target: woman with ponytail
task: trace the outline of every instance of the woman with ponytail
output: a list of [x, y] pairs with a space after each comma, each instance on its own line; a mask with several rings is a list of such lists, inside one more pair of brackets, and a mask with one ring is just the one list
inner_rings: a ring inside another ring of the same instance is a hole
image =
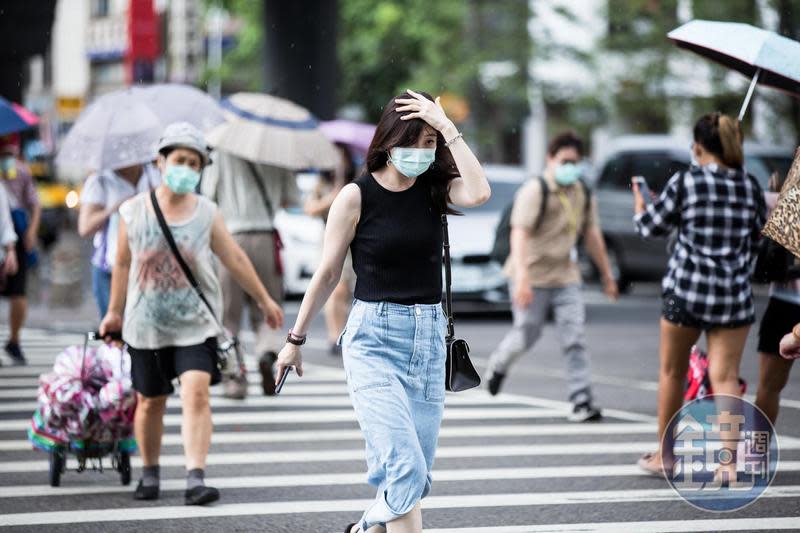
[[[662, 285], [663, 304], [660, 325], [660, 365], [658, 399], [658, 435], [660, 440], [669, 422], [682, 406], [684, 385], [691, 349], [704, 331], [707, 337], [710, 382], [715, 393], [740, 396], [739, 367], [746, 339], [755, 315], [750, 277], [751, 265], [766, 217], [764, 194], [757, 181], [743, 170], [743, 152], [741, 135], [737, 121], [717, 112], [705, 115], [695, 123], [691, 168], [673, 175], [658, 198], [648, 206], [634, 182], [635, 226], [642, 237], [668, 236], [676, 228], [677, 238]], [[670, 472], [674, 458], [671, 449], [662, 453], [646, 454], [639, 460], [639, 466], [648, 472], [660, 475], [665, 467]]]

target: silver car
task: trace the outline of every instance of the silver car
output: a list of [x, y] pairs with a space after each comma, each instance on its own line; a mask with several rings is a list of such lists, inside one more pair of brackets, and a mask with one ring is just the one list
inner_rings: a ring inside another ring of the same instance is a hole
[[[623, 291], [632, 281], [657, 280], [662, 277], [666, 267], [668, 257], [665, 240], [655, 239], [644, 240], [637, 235], [632, 222], [633, 204], [630, 186], [631, 176], [644, 175], [651, 190], [656, 193], [660, 192], [668, 180], [675, 172], [687, 169], [690, 163], [690, 142], [665, 135], [636, 135], [616, 138], [596, 169], [596, 173], [591, 181], [596, 194], [601, 223], [614, 273]], [[745, 146], [745, 168], [756, 177], [766, 191], [769, 175], [776, 172], [786, 175], [792, 163], [792, 149], [769, 147], [747, 142]], [[592, 269], [585, 265], [586, 270]]]

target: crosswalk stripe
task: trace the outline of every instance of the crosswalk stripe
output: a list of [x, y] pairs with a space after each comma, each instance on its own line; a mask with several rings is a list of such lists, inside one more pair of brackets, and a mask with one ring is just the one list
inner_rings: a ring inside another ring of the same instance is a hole
[[[616, 464], [612, 465], [573, 465], [553, 467], [433, 470], [434, 483], [462, 481], [519, 480], [576, 478], [634, 477], [643, 475], [639, 467], [633, 464]], [[350, 485], [359, 485], [365, 483], [366, 474], [362, 471], [343, 473], [322, 473], [291, 475], [212, 477], [205, 478], [208, 484], [220, 489], [331, 486]], [[77, 487], [51, 487], [46, 485], [0, 486], [0, 498], [59, 496], [116, 493], [130, 493], [132, 488], [115, 485], [97, 485]], [[161, 479], [160, 485], [161, 491], [179, 491], [185, 489], [186, 481], [184, 477], [179, 479]], [[789, 472], [800, 472], [800, 461], [781, 462], [780, 471]]]
[[[212, 413], [212, 421], [215, 426], [228, 425], [244, 425], [280, 423], [284, 424], [315, 423], [329, 423], [355, 421], [356, 417], [353, 409], [329, 409], [329, 410], [261, 412]], [[563, 417], [565, 413], [560, 410], [551, 410], [536, 408], [465, 408], [461, 409], [445, 409], [444, 420], [476, 420], [558, 418]], [[0, 420], [0, 431], [19, 430], [24, 430], [28, 428], [31, 422], [30, 418], [22, 419]], [[181, 426], [182, 418], [181, 414], [168, 414], [164, 416], [164, 426]]]
[[[482, 437], [489, 439], [530, 436], [609, 435], [617, 435], [656, 434], [656, 425], [623, 423], [619, 424], [608, 423], [589, 425], [557, 424], [513, 425], [491, 425], [488, 431], [489, 426], [480, 425], [458, 426], [445, 426], [440, 429], [440, 438]], [[317, 430], [281, 431], [246, 431], [214, 432], [211, 444], [227, 444], [328, 441], [362, 440], [362, 432], [358, 429], [315, 429]], [[0, 440], [0, 451], [30, 450], [31, 446], [27, 440], [21, 439]], [[177, 433], [164, 434], [162, 442], [165, 446], [182, 445], [181, 435]]]
[[[466, 446], [440, 446], [435, 454], [438, 459], [457, 458], [520, 457], [549, 456], [571, 456], [584, 455], [589, 456], [639, 454], [653, 450], [654, 442], [647, 440], [642, 442], [530, 444]], [[277, 463], [355, 461], [364, 459], [364, 448], [354, 449], [296, 450], [262, 452], [258, 451], [238, 452], [221, 452], [210, 454], [207, 461], [208, 465], [267, 464]], [[10, 461], [0, 463], [0, 473], [35, 471], [45, 471], [50, 467], [47, 461]], [[184, 454], [161, 455], [159, 462], [161, 466], [181, 466], [185, 464]], [[131, 462], [137, 466], [141, 466], [141, 459], [135, 456]], [[782, 449], [800, 449], [796, 444], [788, 447], [784, 445]]]
[[693, 533], [741, 531], [773, 531], [798, 529], [798, 517], [777, 517], [773, 518], [721, 518], [698, 520], [655, 521], [639, 522], [615, 522], [554, 524], [540, 525], [476, 527], [435, 529], [426, 529], [424, 533], [643, 533]]
[[[373, 501], [361, 498], [344, 500], [319, 500], [223, 504], [204, 507], [176, 506], [117, 508], [112, 512], [107, 509], [88, 509], [84, 510], [23, 513], [0, 515], [0, 526], [14, 526], [128, 521], [135, 516], [135, 521], [189, 519], [218, 517], [345, 512], [359, 513]], [[644, 490], [579, 491], [571, 492], [490, 494], [476, 495], [430, 496], [422, 501], [422, 509], [445, 509], [536, 506], [604, 504], [677, 501], [681, 498], [671, 489], [650, 489]], [[800, 485], [771, 486], [761, 498], [800, 498]]]

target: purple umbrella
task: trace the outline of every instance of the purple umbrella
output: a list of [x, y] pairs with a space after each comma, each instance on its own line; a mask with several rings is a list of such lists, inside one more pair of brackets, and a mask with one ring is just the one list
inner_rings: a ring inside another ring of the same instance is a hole
[[320, 123], [320, 128], [324, 135], [332, 142], [346, 145], [357, 154], [363, 157], [367, 152], [375, 132], [376, 127], [374, 125], [348, 120], [339, 119]]

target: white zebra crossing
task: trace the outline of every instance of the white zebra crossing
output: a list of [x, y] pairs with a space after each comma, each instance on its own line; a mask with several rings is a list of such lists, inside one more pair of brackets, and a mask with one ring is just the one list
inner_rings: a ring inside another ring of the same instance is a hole
[[[76, 337], [29, 331], [31, 367], [0, 367], [0, 432], [0, 453], [16, 455], [0, 459], [0, 526], [32, 527], [61, 524], [96, 524], [100, 531], [116, 522], [147, 522], [252, 516], [254, 530], [262, 525], [263, 516], [278, 522], [281, 516], [326, 516], [348, 511], [355, 518], [371, 501], [363, 498], [335, 498], [342, 486], [363, 487], [366, 475], [350, 463], [364, 461], [364, 450], [341, 369], [308, 365], [306, 378], [290, 380], [280, 398], [261, 397], [257, 375], [251, 375], [251, 396], [245, 402], [222, 398], [217, 388], [212, 395], [216, 430], [209, 465], [208, 483], [225, 490], [235, 490], [248, 501], [199, 508], [173, 505], [186, 481], [178, 477], [184, 465], [179, 428], [179, 400], [170, 399], [161, 459], [163, 505], [118, 507], [109, 513], [102, 498], [132, 491], [131, 487], [121, 487], [113, 476], [91, 478], [89, 484], [69, 485], [75, 474], [68, 471], [58, 489], [44, 485], [48, 466], [45, 454], [30, 451], [21, 431], [28, 427], [35, 402], [37, 375], [49, 371], [55, 352]], [[422, 502], [426, 510], [541, 509], [564, 505], [575, 509], [574, 523], [537, 524], [536, 512], [528, 513], [530, 525], [477, 526], [466, 518], [448, 528], [425, 529], [426, 533], [466, 533], [589, 532], [774, 531], [800, 528], [796, 517], [728, 518], [709, 520], [672, 520], [597, 522], [580, 521], [594, 505], [683, 505], [678, 496], [661, 481], [653, 479], [649, 488], [603, 490], [562, 490], [548, 485], [572, 479], [601, 481], [639, 479], [635, 459], [640, 453], [653, 450], [656, 429], [653, 417], [624, 411], [606, 410], [606, 416], [619, 420], [587, 425], [574, 425], [563, 421], [569, 405], [565, 402], [507, 394], [491, 399], [483, 390], [448, 396], [437, 459], [450, 460], [434, 470], [434, 479], [440, 488]], [[73, 497], [90, 496], [80, 509], [60, 511], [20, 511], [11, 504], [19, 499], [35, 501], [56, 496]], [[286, 488], [289, 494], [302, 489], [323, 489], [329, 498], [311, 499], [296, 497], [280, 502], [263, 501], [263, 490]], [[545, 490], [495, 493], [482, 490], [484, 482], [516, 482], [528, 484], [540, 479], [547, 483]], [[763, 499], [795, 503], [800, 497], [800, 485], [785, 484], [769, 488]], [[273, 466], [303, 463], [332, 468], [327, 472], [272, 473]], [[41, 478], [42, 483], [9, 483], [12, 477], [32, 473]], [[781, 460], [782, 472], [800, 472], [800, 460]], [[800, 439], [785, 437], [780, 441], [783, 450], [800, 450]], [[494, 461], [541, 458], [540, 462], [492, 466]], [[467, 493], [447, 494], [457, 485], [471, 488]], [[570, 464], [545, 464], [556, 457]], [[281, 424], [281, 431], [258, 427]], [[332, 522], [330, 532], [342, 530], [337, 522]], [[259, 444], [273, 446], [268, 450], [253, 448]], [[133, 457], [134, 468], [140, 465], [139, 457]], [[313, 443], [312, 450], [298, 446]], [[544, 443], [532, 439], [551, 438]], [[620, 455], [630, 459], [620, 463]], [[616, 461], [608, 465], [604, 457]]]

